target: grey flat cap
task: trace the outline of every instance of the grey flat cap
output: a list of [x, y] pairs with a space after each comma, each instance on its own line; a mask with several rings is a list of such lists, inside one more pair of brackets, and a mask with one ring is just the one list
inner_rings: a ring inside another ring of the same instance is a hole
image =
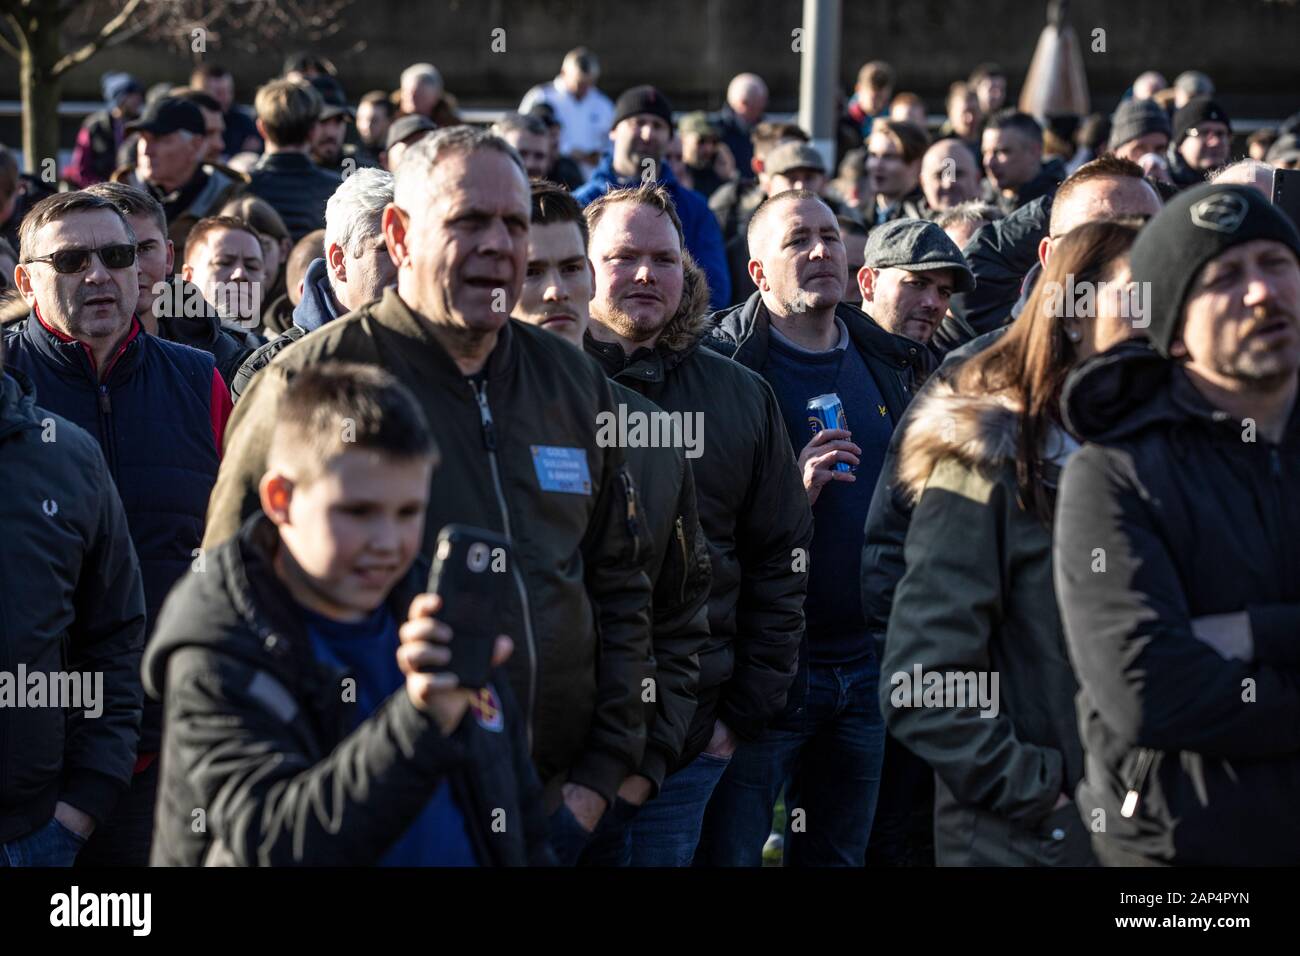
[[874, 227], [869, 235], [864, 254], [864, 265], [873, 268], [897, 268], [909, 271], [922, 271], [948, 268], [958, 270], [956, 292], [969, 292], [975, 288], [976, 282], [974, 275], [962, 253], [947, 235], [933, 222], [915, 219], [897, 219]]

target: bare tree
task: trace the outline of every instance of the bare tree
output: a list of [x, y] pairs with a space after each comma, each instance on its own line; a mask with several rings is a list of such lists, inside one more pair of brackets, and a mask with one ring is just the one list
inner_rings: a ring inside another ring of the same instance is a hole
[[0, 51], [19, 61], [23, 116], [22, 146], [26, 170], [35, 171], [42, 158], [56, 156], [59, 143], [58, 108], [66, 73], [108, 48], [139, 38], [198, 58], [210, 48], [225, 47], [252, 52], [274, 48], [288, 38], [309, 44], [336, 33], [342, 26], [340, 15], [353, 0], [106, 0], [0, 0]]

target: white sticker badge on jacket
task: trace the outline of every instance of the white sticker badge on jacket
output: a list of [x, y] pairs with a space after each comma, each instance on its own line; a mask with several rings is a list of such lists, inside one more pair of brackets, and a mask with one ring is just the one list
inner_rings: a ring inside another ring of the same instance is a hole
[[530, 445], [535, 470], [541, 489], [548, 491], [591, 496], [592, 486], [585, 449], [568, 447]]

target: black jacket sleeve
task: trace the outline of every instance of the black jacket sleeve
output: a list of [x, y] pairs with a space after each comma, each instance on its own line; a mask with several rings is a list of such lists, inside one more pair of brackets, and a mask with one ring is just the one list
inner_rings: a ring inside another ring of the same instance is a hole
[[441, 777], [466, 761], [468, 735], [478, 731], [472, 719], [463, 719], [454, 734], [445, 738], [435, 720], [412, 705], [403, 686], [322, 760], [312, 763], [292, 726], [263, 703], [270, 674], [201, 647], [183, 647], [168, 661], [166, 683], [168, 754], [182, 757], [184, 772], [203, 801], [209, 832], [240, 866], [330, 865], [370, 865], [376, 863], [422, 811]]
[[64, 758], [64, 776], [60, 798], [102, 822], [130, 782], [137, 751], [143, 703], [143, 689], [140, 667], [146, 624], [142, 577], [121, 502], [102, 456], [97, 452], [93, 487], [99, 496], [98, 519], [82, 565], [76, 595], [75, 622], [70, 632], [69, 669], [103, 676], [101, 714], [92, 719], [79, 710], [70, 715]]
[[[641, 695], [644, 680], [651, 676], [650, 604], [652, 589], [642, 561], [649, 544], [639, 499], [620, 447], [607, 448], [604, 472], [611, 478], [600, 489], [591, 524], [582, 546], [587, 588], [596, 612], [600, 639], [595, 707], [586, 747], [570, 770], [569, 780], [594, 790], [612, 805], [622, 781], [638, 767], [644, 754], [646, 731]], [[603, 380], [605, 408], [613, 407], [608, 385]]]
[[1054, 552], [1056, 586], [1072, 662], [1080, 681], [1107, 725], [1124, 741], [1159, 750], [1198, 752], [1208, 757], [1252, 758], [1294, 753], [1300, 746], [1300, 673], [1261, 661], [1227, 660], [1193, 636], [1186, 594], [1162, 532], [1124, 453], [1090, 445], [1075, 454], [1066, 467], [1059, 496]]
[[706, 543], [700, 526], [693, 473], [689, 461], [685, 461], [673, 537], [656, 580], [653, 601], [653, 646], [655, 661], [655, 695], [645, 754], [638, 772], [652, 781], [657, 792], [670, 766], [677, 764], [698, 702], [696, 695], [700, 671], [698, 656], [710, 635], [707, 613], [711, 582], [711, 566]]
[[763, 391], [765, 418], [755, 470], [738, 521], [736, 539], [742, 574], [737, 614], [737, 635], [734, 648], [735, 662], [732, 678], [724, 685], [717, 714], [742, 739], [755, 739], [784, 707], [788, 690], [796, 672], [798, 655], [804, 629], [803, 603], [807, 592], [807, 557], [814, 531], [811, 510], [777, 400], [766, 382], [758, 381]]
[[972, 291], [953, 295], [950, 310], [979, 336], [1006, 323], [1019, 296], [1024, 278], [1037, 261], [1039, 242], [1047, 235], [1052, 197], [1044, 196], [1022, 206], [1005, 218], [981, 227], [962, 251], [976, 277], [977, 285]]
[[879, 644], [883, 644], [896, 588], [905, 571], [904, 546], [912, 513], [912, 504], [907, 500], [897, 482], [900, 449], [908, 420], [906, 414], [891, 436], [869, 507], [865, 528], [860, 575], [861, 601], [867, 630]]

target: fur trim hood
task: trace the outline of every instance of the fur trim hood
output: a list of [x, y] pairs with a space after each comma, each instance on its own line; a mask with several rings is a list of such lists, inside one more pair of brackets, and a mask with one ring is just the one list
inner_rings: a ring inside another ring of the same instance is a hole
[[683, 291], [680, 304], [676, 312], [666, 325], [657, 342], [657, 347], [667, 353], [688, 353], [712, 327], [713, 321], [709, 305], [710, 293], [705, 275], [695, 262], [684, 253]]
[[937, 381], [918, 398], [903, 438], [897, 483], [909, 500], [917, 501], [936, 465], [944, 458], [953, 457], [964, 465], [988, 473], [996, 471], [1005, 461], [1016, 459], [1020, 409], [1006, 397], [995, 395], [958, 395], [947, 381]]

